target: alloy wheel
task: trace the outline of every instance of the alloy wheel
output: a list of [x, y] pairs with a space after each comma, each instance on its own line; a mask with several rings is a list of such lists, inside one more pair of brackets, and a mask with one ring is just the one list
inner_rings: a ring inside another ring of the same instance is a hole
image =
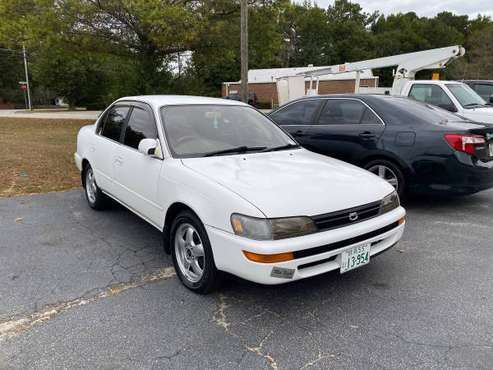
[[174, 244], [176, 260], [181, 273], [190, 283], [197, 283], [201, 279], [204, 272], [205, 260], [204, 246], [198, 232], [195, 227], [188, 223], [183, 223], [178, 228], [175, 234]]
[[95, 203], [96, 201], [97, 187], [94, 175], [92, 168], [88, 168], [86, 172], [86, 181], [85, 183], [86, 193], [90, 203]]

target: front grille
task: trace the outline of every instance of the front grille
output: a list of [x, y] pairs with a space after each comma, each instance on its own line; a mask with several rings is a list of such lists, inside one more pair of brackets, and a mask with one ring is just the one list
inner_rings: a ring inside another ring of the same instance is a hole
[[293, 252], [295, 260], [297, 259], [315, 255], [327, 252], [345, 247], [377, 236], [385, 233], [399, 226], [399, 222], [397, 221], [393, 223], [381, 228], [358, 236], [326, 245], [297, 251]]
[[[380, 208], [380, 201], [375, 202], [364, 205], [343, 210], [311, 217], [320, 231], [324, 231], [345, 226], [370, 219], [371, 218], [378, 216]], [[350, 215], [353, 215], [357, 213], [357, 220], [350, 220]]]

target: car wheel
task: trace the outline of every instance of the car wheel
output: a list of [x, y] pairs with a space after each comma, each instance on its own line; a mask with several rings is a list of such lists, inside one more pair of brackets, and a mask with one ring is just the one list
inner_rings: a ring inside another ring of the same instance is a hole
[[177, 216], [173, 222], [171, 230], [171, 249], [174, 266], [178, 276], [184, 285], [191, 290], [198, 293], [203, 294], [211, 292], [219, 285], [220, 279], [220, 272], [216, 269], [212, 251], [207, 234], [200, 220], [191, 211], [183, 211]]
[[96, 210], [101, 210], [105, 208], [107, 204], [107, 197], [101, 190], [97, 185], [93, 170], [91, 166], [87, 165], [84, 171], [84, 184], [83, 182], [86, 198], [88, 203], [90, 207]]
[[399, 195], [400, 196], [404, 195], [405, 185], [405, 181], [404, 176], [402, 172], [398, 166], [391, 162], [386, 160], [374, 160], [366, 164], [364, 168], [385, 180], [394, 187]]

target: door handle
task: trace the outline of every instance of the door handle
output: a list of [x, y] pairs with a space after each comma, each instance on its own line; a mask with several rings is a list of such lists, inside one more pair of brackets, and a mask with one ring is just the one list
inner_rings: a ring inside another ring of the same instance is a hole
[[368, 131], [366, 131], [361, 133], [360, 132], [359, 136], [364, 139], [368, 139], [375, 138], [376, 136], [376, 135]]
[[114, 157], [114, 164], [121, 165], [123, 164], [123, 158], [118, 156], [116, 157]]

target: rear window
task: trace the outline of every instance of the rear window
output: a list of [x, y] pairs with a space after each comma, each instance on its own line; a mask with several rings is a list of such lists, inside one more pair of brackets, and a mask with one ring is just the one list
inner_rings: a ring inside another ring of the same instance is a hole
[[445, 121], [451, 121], [451, 122], [464, 120], [464, 119], [454, 114], [433, 105], [419, 102], [409, 98], [391, 97], [380, 98], [384, 100], [387, 106], [380, 110], [383, 115], [390, 118], [390, 121], [406, 123], [421, 122], [433, 122], [437, 123]]

